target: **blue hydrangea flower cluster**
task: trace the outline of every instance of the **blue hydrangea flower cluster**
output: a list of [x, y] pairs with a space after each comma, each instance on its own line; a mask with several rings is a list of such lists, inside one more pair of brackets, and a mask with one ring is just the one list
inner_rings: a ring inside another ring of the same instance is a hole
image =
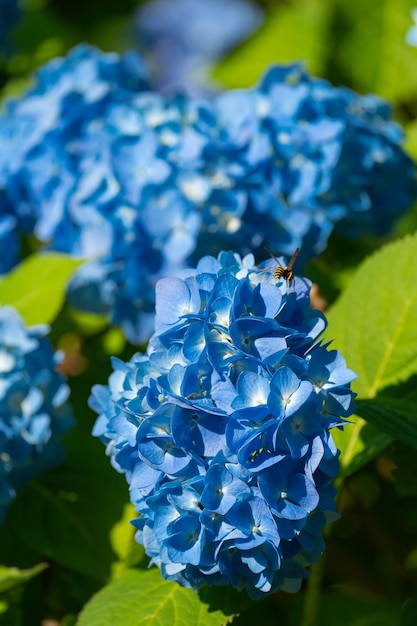
[[3, 520], [8, 506], [14, 498], [17, 491], [43, 469], [60, 461], [64, 455], [60, 438], [72, 426], [73, 420], [67, 399], [69, 394], [69, 389], [63, 376], [55, 369], [60, 360], [60, 353], [54, 353], [49, 341], [45, 336], [48, 329], [45, 325], [26, 328], [17, 312], [12, 307], [0, 307], [0, 524]]
[[[218, 254], [221, 249], [233, 249], [241, 255], [260, 252], [265, 244], [277, 253], [290, 255], [297, 246], [301, 249], [299, 265], [323, 250], [335, 226], [353, 234], [382, 231], [417, 198], [415, 166], [401, 147], [401, 130], [390, 120], [389, 106], [374, 96], [362, 97], [309, 76], [300, 65], [272, 68], [254, 89], [225, 92], [210, 102], [177, 95], [163, 97], [147, 88], [146, 70], [141, 59], [132, 53], [121, 56], [104, 54], [92, 48], [81, 45], [65, 59], [56, 59], [41, 69], [31, 90], [21, 99], [9, 102], [0, 120], [0, 139], [6, 147], [0, 162], [0, 233], [11, 239], [15, 226], [32, 233], [47, 246], [65, 252], [95, 259], [81, 268], [70, 285], [69, 300], [76, 308], [107, 314], [112, 322], [122, 327], [129, 340], [137, 344], [148, 339], [152, 331], [154, 303], [153, 289], [157, 280], [193, 263], [204, 254]], [[7, 268], [13, 261], [3, 261]]]
[[[0, 247], [5, 257], [0, 260], [0, 273], [4, 273], [18, 261], [19, 232], [32, 233], [41, 241], [60, 251], [87, 257], [103, 254], [110, 249], [112, 215], [107, 214], [114, 209], [108, 207], [114, 194], [115, 179], [102, 169], [97, 153], [100, 149], [100, 129], [102, 119], [109, 107], [114, 110], [135, 94], [148, 87], [146, 79], [146, 66], [136, 53], [106, 54], [90, 46], [80, 45], [69, 53], [66, 58], [56, 58], [41, 68], [35, 76], [34, 84], [22, 98], [5, 102], [0, 122]], [[94, 133], [94, 126], [97, 132], [97, 143], [85, 146], [85, 134]]]
[[168, 0], [152, 0], [139, 8], [135, 18], [135, 34], [139, 45], [148, 59], [152, 71], [152, 84], [157, 91], [164, 92], [180, 88], [185, 89], [188, 94], [194, 96], [208, 96], [215, 92], [213, 82], [208, 76], [208, 70], [228, 52], [254, 32], [261, 24], [263, 17], [260, 7], [248, 0], [176, 0], [175, 4]]
[[156, 328], [145, 354], [137, 354], [127, 363], [114, 359], [108, 386], [95, 385], [89, 402], [99, 415], [92, 433], [105, 443], [114, 468], [126, 474], [132, 502], [140, 516], [133, 522], [137, 529], [137, 538], [165, 578], [193, 587], [229, 583], [256, 598], [279, 589], [296, 592], [307, 573], [306, 566], [316, 560], [325, 548], [320, 530], [335, 515], [333, 478], [338, 470], [338, 452], [329, 430], [342, 426], [354, 407], [350, 383], [356, 376], [347, 368], [342, 355], [316, 339], [327, 325], [323, 313], [310, 309], [308, 280], [297, 277], [290, 285], [283, 279], [276, 283], [272, 268], [256, 269], [252, 254], [241, 260], [236, 253], [220, 253], [219, 258], [205, 257], [198, 264], [197, 269], [185, 271], [181, 277], [163, 278], [157, 283]]

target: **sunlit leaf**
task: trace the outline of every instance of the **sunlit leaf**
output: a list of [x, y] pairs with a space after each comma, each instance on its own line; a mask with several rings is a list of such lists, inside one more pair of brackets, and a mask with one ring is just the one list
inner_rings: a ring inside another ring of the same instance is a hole
[[310, 72], [318, 75], [323, 74], [326, 56], [326, 37], [328, 33], [329, 25], [330, 3], [320, 0], [300, 0], [293, 5], [281, 3], [275, 8], [256, 35], [221, 62], [213, 72], [214, 77], [227, 87], [236, 88], [253, 86], [269, 65], [275, 63], [291, 63], [297, 61], [305, 61]]
[[372, 92], [396, 101], [413, 97], [417, 88], [417, 50], [405, 42], [406, 32], [412, 27], [411, 11], [416, 5], [415, 0], [348, 0], [337, 0], [343, 17], [343, 34], [335, 53], [347, 76], [351, 76], [351, 81], [359, 91]]
[[227, 616], [220, 610], [212, 610], [211, 606], [201, 601], [199, 595], [191, 589], [186, 589], [173, 582], [165, 581], [157, 568], [146, 570], [134, 569], [125, 571], [122, 575], [100, 591], [86, 606], [79, 617], [78, 626], [102, 626], [106, 624], [117, 626], [163, 626], [169, 624], [173, 626], [220, 626], [227, 623], [232, 619], [233, 615]]
[[[351, 385], [360, 398], [373, 398], [382, 388], [405, 381], [417, 371], [417, 235], [406, 237], [386, 246], [364, 261], [353, 276], [349, 284], [328, 314], [329, 325], [326, 331], [326, 339], [334, 339], [334, 346], [342, 352], [349, 367], [357, 373], [358, 379]], [[384, 430], [384, 437], [376, 428], [372, 437], [367, 439], [361, 434], [365, 423], [362, 418], [353, 419], [353, 425], [346, 427], [343, 434], [336, 433], [337, 442], [342, 451], [341, 462], [348, 471], [376, 455], [390, 442], [391, 432]], [[373, 421], [374, 426], [379, 426]]]
[[361, 398], [374, 397], [381, 388], [406, 380], [417, 371], [417, 235], [406, 237], [387, 245], [364, 261], [339, 299], [328, 314], [329, 325], [326, 334], [326, 339], [334, 339], [334, 346], [342, 352], [350, 368], [359, 376], [352, 386]]
[[20, 313], [27, 325], [52, 322], [58, 313], [65, 299], [65, 293], [67, 282], [72, 274], [82, 261], [66, 255], [55, 253], [42, 253], [32, 255], [26, 259], [18, 266], [0, 280], [0, 304], [5, 305], [11, 305]]

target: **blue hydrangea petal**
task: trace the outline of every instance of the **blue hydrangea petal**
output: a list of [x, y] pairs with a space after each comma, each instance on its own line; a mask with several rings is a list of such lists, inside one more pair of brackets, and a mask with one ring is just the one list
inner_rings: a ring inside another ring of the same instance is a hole
[[309, 400], [313, 393], [313, 389], [312, 384], [308, 381], [299, 379], [290, 368], [284, 366], [279, 368], [272, 378], [271, 383], [271, 392], [268, 401], [268, 407], [272, 413], [278, 416], [284, 415], [288, 416], [295, 412]]
[[246, 498], [231, 508], [227, 514], [227, 518], [236, 528], [244, 533], [245, 538], [236, 538], [236, 544], [244, 550], [253, 548], [266, 542], [270, 542], [274, 545], [279, 545], [279, 538], [277, 528], [273, 517], [263, 499], [257, 498]]
[[252, 492], [246, 483], [232, 474], [227, 468], [219, 464], [212, 464], [209, 469], [206, 475], [204, 488], [201, 497], [201, 502], [204, 507], [221, 515], [226, 514], [230, 508], [234, 505], [238, 497], [244, 497]]
[[217, 453], [224, 445], [224, 435], [226, 423], [224, 418], [219, 415], [213, 415], [195, 410], [189, 410], [177, 407], [174, 411], [172, 418], [172, 431], [175, 442], [182, 448], [202, 457], [214, 457]]
[[177, 278], [173, 277], [160, 280], [156, 288], [156, 308], [157, 320], [156, 327], [160, 324], [170, 324], [176, 322], [181, 316], [199, 312], [199, 302], [187, 283]]
[[259, 484], [261, 491], [272, 510], [277, 515], [286, 519], [295, 520], [306, 518], [310, 511], [315, 509], [319, 501], [319, 496], [313, 483], [302, 473], [298, 472], [290, 476], [288, 466], [281, 461], [278, 465], [270, 468], [260, 475], [259, 480]]
[[204, 530], [197, 516], [189, 514], [184, 514], [178, 520], [174, 521], [171, 527], [169, 535], [165, 541], [169, 558], [174, 562], [185, 563], [189, 563], [193, 565], [198, 565], [201, 558], [201, 546], [204, 540]]
[[238, 378], [236, 387], [237, 395], [232, 404], [233, 409], [237, 409], [242, 408], [262, 405], [266, 405], [268, 399], [270, 388], [270, 383], [268, 379], [252, 372], [247, 371], [241, 373]]

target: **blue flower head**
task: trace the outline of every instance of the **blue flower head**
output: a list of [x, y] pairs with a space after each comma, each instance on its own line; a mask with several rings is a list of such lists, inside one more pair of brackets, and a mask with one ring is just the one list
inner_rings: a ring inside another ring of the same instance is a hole
[[[144, 61], [136, 54], [106, 54], [84, 44], [71, 51], [66, 58], [52, 60], [38, 71], [31, 89], [19, 99], [6, 102], [0, 124], [0, 228], [0, 271], [7, 271], [17, 260], [18, 230], [33, 234], [46, 247], [90, 259], [70, 282], [68, 296], [72, 307], [105, 314], [134, 344], [149, 340], [153, 323], [155, 285], [160, 277], [174, 275], [182, 268], [195, 265], [200, 256], [217, 254], [223, 249], [232, 249], [242, 256], [252, 252], [260, 255], [265, 245], [280, 254], [290, 255], [297, 247], [301, 250], [298, 267], [325, 249], [330, 233], [337, 228], [347, 236], [367, 232], [383, 233], [417, 197], [415, 166], [402, 149], [400, 128], [391, 120], [388, 104], [373, 96], [361, 96], [310, 76], [300, 65], [273, 66], [255, 88], [222, 92], [211, 102], [176, 94], [163, 97], [149, 89]], [[221, 314], [217, 302], [212, 315]], [[221, 300], [227, 312], [227, 295]]]
[[[140, 57], [134, 53], [116, 54], [105, 54], [91, 46], [79, 45], [64, 58], [55, 58], [40, 68], [35, 75], [33, 84], [23, 97], [6, 101], [0, 120], [0, 138], [3, 149], [0, 158], [0, 215], [7, 209], [15, 215], [22, 230], [32, 233], [43, 243], [53, 242], [52, 248], [84, 256], [102, 254], [108, 250], [110, 237], [103, 203], [110, 210], [108, 206], [114, 196], [114, 180], [98, 161], [97, 154], [103, 148], [102, 119], [110, 104], [115, 105], [147, 87], [145, 67]], [[87, 128], [95, 138], [94, 144], [86, 139]]]
[[63, 456], [63, 450], [60, 440], [63, 434], [72, 426], [73, 420], [67, 400], [70, 391], [62, 375], [55, 369], [61, 359], [59, 353], [54, 353], [48, 340], [45, 336], [48, 328], [44, 326], [37, 326], [27, 329], [14, 309], [10, 307], [0, 307], [0, 523], [2, 522], [8, 505], [15, 496], [17, 490], [36, 475], [43, 469], [60, 461]]
[[229, 583], [256, 598], [279, 589], [295, 591], [307, 575], [306, 566], [316, 560], [323, 550], [322, 528], [335, 515], [333, 478], [338, 471], [338, 453], [330, 429], [342, 427], [355, 408], [350, 383], [356, 375], [347, 368], [342, 355], [317, 339], [327, 325], [323, 314], [310, 308], [308, 279], [297, 277], [291, 284], [274, 278], [273, 268], [256, 268], [252, 254], [242, 259], [237, 254], [221, 252], [217, 258], [205, 256], [194, 270], [184, 270], [179, 276], [161, 279], [156, 286], [156, 325], [145, 354], [136, 354], [127, 364], [115, 359], [108, 386], [94, 386], [89, 403], [99, 415], [92, 433], [105, 443], [114, 468], [126, 475], [132, 501], [138, 513], [136, 538], [166, 578], [191, 587]]

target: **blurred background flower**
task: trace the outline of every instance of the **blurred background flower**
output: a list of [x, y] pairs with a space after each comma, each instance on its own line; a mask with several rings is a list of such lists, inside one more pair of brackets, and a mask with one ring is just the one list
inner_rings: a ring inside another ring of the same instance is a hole
[[211, 67], [258, 28], [262, 22], [263, 14], [259, 6], [247, 0], [177, 0], [173, 2], [166, 0], [155, 0], [142, 6], [137, 12], [135, 19], [135, 33], [139, 47], [144, 53], [151, 67], [152, 85], [157, 91], [168, 92], [174, 89], [184, 89], [190, 96], [209, 96], [215, 89], [215, 84], [208, 74]]
[[61, 441], [62, 437], [73, 424], [72, 412], [68, 403], [69, 389], [64, 378], [56, 369], [61, 357], [59, 353], [54, 353], [47, 337], [48, 326], [37, 326], [26, 328], [20, 317], [12, 307], [0, 307], [0, 523], [2, 522], [8, 506], [20, 488], [44, 469], [60, 462], [64, 457], [64, 450]]
[[406, 39], [407, 43], [408, 43], [413, 46], [417, 46], [417, 8], [416, 8], [412, 10], [411, 15], [414, 24], [407, 32]]

